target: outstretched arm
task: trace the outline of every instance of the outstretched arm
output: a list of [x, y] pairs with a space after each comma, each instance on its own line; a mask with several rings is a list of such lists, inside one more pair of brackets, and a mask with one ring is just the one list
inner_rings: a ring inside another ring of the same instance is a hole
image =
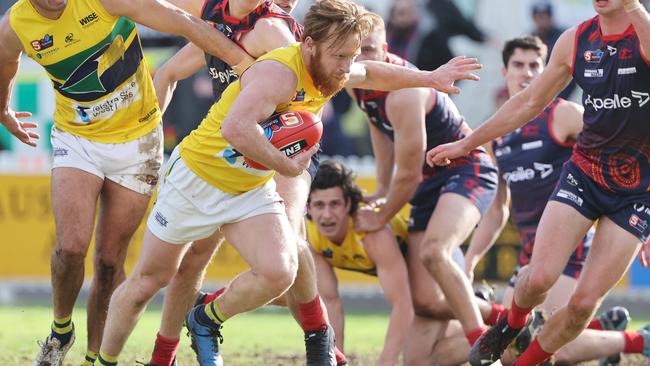
[[422, 71], [384, 62], [370, 61], [364, 61], [352, 64], [350, 78], [346, 87], [388, 91], [406, 88], [421, 87], [430, 87], [446, 93], [455, 94], [460, 93], [460, 89], [452, 84], [458, 80], [479, 80], [479, 77], [470, 72], [480, 69], [482, 65], [477, 63], [477, 59], [458, 56], [433, 71]]
[[183, 36], [207, 52], [223, 60], [234, 68], [238, 72], [242, 72], [254, 60], [243, 50], [219, 31], [201, 19], [163, 0], [100, 0], [106, 9], [111, 15], [127, 17], [138, 23], [158, 31]]
[[376, 365], [395, 365], [404, 346], [411, 321], [414, 315], [408, 281], [408, 274], [405, 261], [400, 251], [395, 236], [391, 230], [385, 229], [364, 236], [363, 243], [369, 257], [376, 265], [378, 278], [386, 299], [391, 306], [391, 312], [383, 350]]
[[475, 148], [522, 126], [542, 111], [561, 90], [568, 84], [572, 77], [571, 70], [574, 45], [573, 42], [576, 29], [572, 28], [562, 34], [553, 50], [551, 58], [547, 67], [528, 87], [511, 98], [491, 117], [470, 135], [459, 141], [438, 146], [427, 153], [427, 163], [441, 165], [448, 164], [450, 160], [465, 155]]
[[4, 15], [0, 21], [0, 63], [0, 121], [5, 127], [10, 132], [22, 142], [31, 146], [37, 146], [34, 140], [39, 138], [39, 134], [30, 131], [38, 126], [34, 122], [22, 122], [17, 119], [20, 118], [30, 117], [32, 113], [26, 112], [14, 112], [10, 107], [10, 96], [18, 69], [22, 47], [17, 36], [11, 27], [9, 22], [10, 10]]
[[161, 66], [156, 71], [153, 80], [159, 105], [162, 113], [164, 113], [170, 102], [175, 88], [178, 81], [186, 79], [198, 71], [205, 66], [205, 60], [203, 51], [192, 43], [188, 43], [179, 51]]

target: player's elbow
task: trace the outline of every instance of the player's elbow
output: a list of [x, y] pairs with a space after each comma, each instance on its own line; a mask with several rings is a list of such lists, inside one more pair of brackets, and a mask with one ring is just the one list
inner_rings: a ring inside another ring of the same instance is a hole
[[422, 165], [418, 165], [412, 164], [414, 165], [403, 169], [398, 169], [396, 176], [396, 180], [400, 183], [415, 189], [422, 179], [422, 173], [420, 167]]
[[230, 143], [235, 148], [241, 143], [241, 139], [243, 135], [240, 130], [239, 124], [234, 121], [230, 118], [226, 118], [222, 124], [221, 129], [221, 133], [224, 139]]

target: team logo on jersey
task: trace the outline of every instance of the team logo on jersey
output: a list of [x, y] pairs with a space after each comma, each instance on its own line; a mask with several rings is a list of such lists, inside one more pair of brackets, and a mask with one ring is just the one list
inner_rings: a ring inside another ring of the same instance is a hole
[[603, 51], [599, 49], [595, 49], [597, 50], [589, 50], [585, 51], [584, 56], [585, 61], [592, 63], [599, 63], [601, 60], [603, 55]]
[[212, 26], [225, 35], [225, 36], [230, 38], [233, 34], [234, 33], [231, 27], [230, 26], [219, 23], [208, 21], [208, 24], [212, 25]]
[[632, 59], [633, 57], [633, 53], [631, 49], [627, 48], [623, 48], [619, 53], [619, 60], [623, 60]]
[[42, 39], [32, 41], [31, 44], [32, 48], [36, 51], [40, 51], [44, 50], [53, 46], [54, 41], [54, 37], [53, 35], [45, 34]]
[[636, 214], [632, 214], [629, 220], [629, 224], [638, 231], [642, 233], [648, 228], [648, 223], [647, 221], [640, 218]]
[[332, 249], [328, 248], [327, 249], [322, 251], [324, 257], [328, 258], [332, 258], [333, 257], [333, 253]]
[[610, 56], [612, 56], [616, 54], [617, 52], [617, 48], [613, 47], [614, 46], [607, 45], [607, 50]]
[[83, 61], [79, 65], [70, 75], [62, 85], [58, 85], [57, 89], [70, 94], [83, 94], [93, 92], [106, 92], [107, 90], [101, 79], [102, 75], [117, 63], [124, 62], [124, 57], [127, 48], [124, 42], [122, 35], [117, 35], [113, 41], [104, 45], [98, 50]]

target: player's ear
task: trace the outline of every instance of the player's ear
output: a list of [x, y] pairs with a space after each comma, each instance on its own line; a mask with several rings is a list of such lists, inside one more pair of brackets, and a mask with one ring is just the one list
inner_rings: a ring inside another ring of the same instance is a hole
[[303, 44], [310, 53], [313, 53], [315, 45], [315, 43], [313, 39], [309, 36], [303, 40]]

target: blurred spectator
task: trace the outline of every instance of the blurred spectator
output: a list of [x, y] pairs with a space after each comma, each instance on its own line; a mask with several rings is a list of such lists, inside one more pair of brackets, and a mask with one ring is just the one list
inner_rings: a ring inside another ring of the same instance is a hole
[[472, 20], [466, 18], [452, 0], [429, 0], [428, 7], [436, 21], [436, 25], [433, 30], [426, 35], [422, 42], [416, 63], [419, 68], [427, 70], [432, 70], [444, 64], [454, 56], [448, 44], [450, 36], [463, 35], [477, 42], [485, 42], [486, 38], [485, 34], [474, 24]]
[[[548, 52], [547, 61], [551, 54], [551, 51], [557, 40], [564, 30], [558, 26], [556, 24], [553, 18], [553, 6], [548, 2], [545, 1], [534, 3], [531, 10], [532, 19], [534, 23], [534, 28], [531, 33], [539, 37], [548, 47]], [[574, 90], [576, 89], [577, 85], [574, 80], [558, 95], [558, 96], [565, 99], [569, 99]]]
[[531, 11], [533, 21], [535, 26], [532, 34], [537, 36], [547, 45], [549, 52], [550, 57], [550, 52], [557, 40], [564, 30], [556, 25], [553, 18], [553, 9], [551, 4], [546, 2], [539, 2], [534, 4], [533, 5]]
[[414, 59], [416, 55], [416, 49], [418, 42], [418, 35], [420, 19], [418, 10], [414, 0], [395, 0], [391, 8], [386, 28], [386, 37], [390, 52], [406, 59]]

